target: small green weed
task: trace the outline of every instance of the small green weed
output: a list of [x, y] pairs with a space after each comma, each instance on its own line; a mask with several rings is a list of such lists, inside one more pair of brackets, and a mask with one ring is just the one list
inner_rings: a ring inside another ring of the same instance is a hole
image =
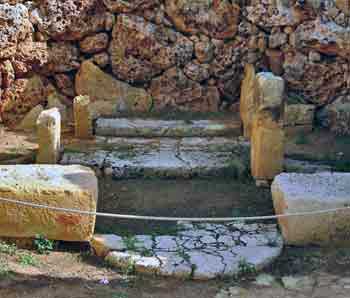
[[238, 272], [234, 277], [234, 279], [239, 279], [240, 277], [247, 276], [251, 276], [256, 274], [257, 273], [256, 269], [254, 265], [248, 262], [243, 258], [239, 261], [238, 268], [239, 268]]
[[123, 241], [127, 249], [128, 250], [135, 251], [137, 248], [138, 241], [137, 240], [135, 237], [136, 236], [125, 236], [127, 237], [123, 237]]
[[126, 275], [130, 275], [134, 273], [135, 273], [135, 261], [131, 258], [129, 258], [126, 265], [123, 269], [123, 274]]
[[28, 254], [25, 253], [21, 254], [20, 254], [18, 258], [18, 262], [23, 266], [36, 266], [38, 265], [38, 261], [32, 254]]
[[46, 254], [50, 251], [54, 249], [54, 241], [46, 239], [43, 235], [37, 235], [34, 241], [34, 246], [38, 253], [42, 254]]
[[2, 242], [0, 242], [0, 253], [8, 254], [11, 255], [15, 255], [17, 251], [17, 246], [14, 244], [9, 244]]

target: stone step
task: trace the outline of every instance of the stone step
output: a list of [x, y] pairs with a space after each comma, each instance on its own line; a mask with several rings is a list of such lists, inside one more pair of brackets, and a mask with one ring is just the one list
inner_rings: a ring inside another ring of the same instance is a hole
[[221, 137], [205, 138], [196, 137], [194, 138], [181, 138], [177, 139], [169, 138], [99, 138], [97, 143], [85, 143], [81, 141], [77, 143], [66, 146], [61, 163], [64, 164], [79, 164], [89, 166], [94, 168], [107, 176], [111, 176], [116, 179], [125, 179], [141, 177], [159, 177], [168, 178], [181, 177], [188, 178], [193, 177], [228, 176], [226, 175], [239, 176], [244, 174], [248, 171], [249, 165], [249, 144], [243, 140], [230, 138]]
[[136, 119], [119, 118], [100, 118], [96, 120], [95, 131], [97, 136], [133, 137], [202, 137], [225, 136], [241, 136], [241, 121], [233, 119], [227, 120], [192, 120], [194, 121], [176, 120]]
[[281, 254], [283, 245], [282, 238], [275, 224], [207, 224], [187, 224], [180, 224], [176, 235], [163, 236], [139, 235], [133, 237], [123, 238], [117, 235], [95, 235], [92, 245], [97, 255], [105, 257], [105, 261], [116, 267], [126, 269], [132, 263], [136, 272], [164, 276], [171, 276], [181, 278], [190, 278], [200, 280], [204, 280], [227, 276], [235, 276], [259, 270], [270, 264]]

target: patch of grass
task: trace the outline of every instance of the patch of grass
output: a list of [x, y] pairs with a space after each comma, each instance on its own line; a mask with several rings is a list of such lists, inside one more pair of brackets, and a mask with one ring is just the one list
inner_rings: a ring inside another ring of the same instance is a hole
[[3, 278], [8, 277], [10, 275], [10, 271], [8, 265], [8, 264], [4, 259], [0, 258], [0, 279]]
[[18, 256], [18, 262], [23, 266], [37, 266], [39, 263], [37, 259], [31, 254], [23, 253]]
[[123, 241], [127, 249], [128, 250], [132, 251], [136, 251], [137, 249], [138, 240], [134, 237], [136, 236], [125, 236], [127, 237], [123, 237]]
[[125, 267], [123, 269], [123, 274], [127, 276], [128, 275], [134, 274], [135, 272], [135, 261], [130, 258], [129, 258], [127, 262]]
[[54, 249], [54, 241], [46, 239], [43, 235], [37, 235], [34, 241], [34, 246], [36, 250], [39, 254], [47, 254]]
[[257, 271], [254, 265], [248, 262], [247, 261], [247, 260], [243, 258], [239, 260], [238, 268], [238, 272], [234, 277], [234, 279], [238, 279], [244, 277], [249, 277], [255, 275], [256, 275]]
[[0, 253], [8, 254], [11, 255], [15, 255], [17, 251], [17, 246], [14, 244], [9, 244], [2, 242], [0, 242]]

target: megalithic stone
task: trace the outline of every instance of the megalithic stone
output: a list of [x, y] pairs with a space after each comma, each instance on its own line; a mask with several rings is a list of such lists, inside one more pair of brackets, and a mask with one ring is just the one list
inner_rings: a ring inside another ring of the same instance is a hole
[[88, 96], [77, 96], [74, 100], [74, 114], [75, 132], [75, 136], [80, 139], [89, 139], [93, 137], [93, 121], [89, 106], [90, 106], [90, 97]]
[[242, 82], [241, 88], [240, 103], [240, 115], [243, 125], [243, 134], [245, 138], [250, 139], [251, 135], [253, 118], [256, 108], [256, 99], [257, 101], [256, 94], [256, 75], [254, 66], [250, 64], [246, 64], [244, 71], [244, 78]]
[[283, 79], [270, 73], [264, 72], [258, 74], [256, 78], [257, 102], [257, 109], [253, 117], [252, 133], [251, 138], [251, 166], [252, 176], [258, 181], [268, 181], [272, 179], [283, 171], [284, 149], [283, 111], [283, 105], [284, 81]]
[[61, 145], [61, 117], [58, 109], [56, 108], [43, 111], [39, 116], [37, 120], [37, 129], [38, 143], [39, 147], [37, 157], [37, 163], [42, 164], [54, 164], [58, 163], [60, 157]]
[[251, 166], [252, 176], [257, 180], [271, 180], [283, 171], [284, 151], [284, 145], [285, 135], [281, 121], [276, 120], [270, 111], [259, 111], [254, 117], [251, 142]]

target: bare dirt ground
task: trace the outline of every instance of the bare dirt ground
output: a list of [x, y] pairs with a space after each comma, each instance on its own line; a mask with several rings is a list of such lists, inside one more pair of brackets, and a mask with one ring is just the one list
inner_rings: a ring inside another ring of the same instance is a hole
[[[151, 276], [147, 277], [141, 276], [128, 275], [110, 268], [85, 252], [52, 252], [47, 255], [40, 255], [33, 251], [25, 250], [18, 250], [11, 256], [5, 253], [0, 253], [3, 271], [0, 275], [0, 297], [15, 298], [59, 298], [63, 297], [76, 298], [144, 298], [183, 298], [258, 297], [269, 298], [285, 297], [346, 298], [350, 297], [350, 249], [323, 250], [318, 248], [299, 248], [287, 247], [281, 258], [264, 272], [275, 278], [274, 282], [264, 286], [256, 284], [257, 276], [253, 274], [244, 279], [219, 280], [203, 282], [198, 281], [167, 279]], [[295, 285], [284, 285], [281, 279], [287, 276], [299, 279]], [[228, 296], [223, 295], [226, 289], [231, 289], [232, 295]], [[33, 264], [24, 261], [29, 254]], [[108, 284], [102, 284], [101, 280], [108, 281]]]

